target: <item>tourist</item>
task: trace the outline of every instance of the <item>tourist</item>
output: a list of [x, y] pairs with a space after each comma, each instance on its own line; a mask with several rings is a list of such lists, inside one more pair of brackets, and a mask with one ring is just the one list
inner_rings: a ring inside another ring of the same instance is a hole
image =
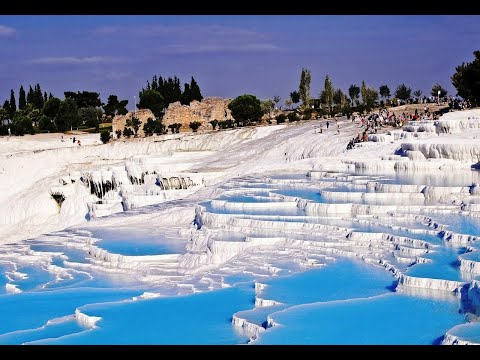
[[73, 138], [73, 143], [75, 143], [76, 142], [76, 138], [74, 136]]
[[9, 126], [8, 131], [8, 136], [11, 137], [11, 130]]
[[329, 127], [329, 121], [327, 121], [326, 124], [327, 130]]

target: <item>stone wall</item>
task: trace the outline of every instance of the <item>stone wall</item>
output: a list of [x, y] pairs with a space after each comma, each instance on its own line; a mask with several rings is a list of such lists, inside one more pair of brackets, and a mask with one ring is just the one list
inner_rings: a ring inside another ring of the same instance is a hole
[[118, 130], [122, 131], [122, 135], [126, 124], [127, 120], [132, 118], [132, 115], [134, 115], [142, 122], [138, 131], [138, 136], [144, 137], [143, 126], [149, 118], [156, 119], [154, 115], [150, 109], [142, 109], [134, 112], [129, 112], [125, 115], [117, 115], [113, 118], [112, 123], [112, 130], [114, 134], [114, 138], [116, 138], [115, 132]]
[[162, 122], [168, 129], [168, 125], [176, 123], [182, 124], [181, 131], [192, 131], [189, 125], [192, 122], [197, 121], [202, 124], [199, 129], [212, 129], [211, 125], [209, 121], [215, 120], [219, 121], [233, 119], [231, 112], [228, 108], [228, 104], [232, 100], [228, 99], [223, 99], [214, 97], [204, 99], [200, 102], [195, 100], [190, 103], [190, 105], [183, 105], [179, 102], [171, 103], [166, 110]]

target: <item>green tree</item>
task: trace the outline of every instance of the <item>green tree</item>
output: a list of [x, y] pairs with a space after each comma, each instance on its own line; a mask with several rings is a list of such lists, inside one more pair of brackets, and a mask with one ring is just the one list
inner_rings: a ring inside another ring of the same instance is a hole
[[32, 122], [28, 116], [21, 114], [17, 113], [13, 119], [13, 133], [16, 135], [22, 136], [25, 134], [29, 133], [33, 133], [33, 129]]
[[8, 119], [13, 119], [13, 116], [12, 116], [10, 104], [8, 100], [5, 100], [4, 104], [2, 109], [6, 112], [6, 115]]
[[162, 118], [165, 103], [163, 97], [158, 91], [154, 90], [145, 90], [139, 93], [139, 98], [140, 98], [138, 106], [139, 109], [149, 109], [152, 111], [156, 118]]
[[422, 93], [422, 92], [421, 90], [417, 90], [412, 94], [416, 97], [417, 101], [419, 100]]
[[55, 117], [56, 126], [59, 131], [63, 132], [73, 127], [77, 127], [79, 123], [78, 107], [73, 99], [68, 98], [60, 103], [58, 112]]
[[456, 67], [456, 71], [451, 78], [453, 86], [455, 87], [459, 96], [466, 100], [469, 100], [474, 107], [480, 105], [480, 51], [478, 50], [473, 52], [474, 56], [474, 60], [471, 62], [463, 63]]
[[185, 105], [189, 105], [192, 100], [192, 94], [190, 89], [190, 85], [187, 83], [185, 83], [184, 86], [184, 90], [181, 96], [180, 100], [181, 104]]
[[107, 100], [107, 104], [103, 105], [103, 108], [105, 115], [110, 116], [120, 115], [124, 115], [128, 113], [128, 110], [126, 109], [127, 103], [128, 105], [128, 100], [123, 100], [119, 101], [117, 96], [115, 95], [109, 95], [108, 99]]
[[359, 104], [360, 88], [357, 86], [353, 84], [351, 84], [348, 90], [349, 95], [352, 100], [352, 105], [358, 106]]
[[133, 130], [134, 136], [136, 137], [138, 133], [138, 131], [141, 125], [141, 121], [137, 118], [135, 117], [131, 117], [133, 118], [127, 119], [126, 124], [126, 126], [131, 127]]
[[362, 102], [363, 106], [365, 106], [367, 98], [367, 88], [366, 84], [364, 80], [362, 80], [362, 82], [360, 90], [362, 98]]
[[90, 106], [88, 107], [84, 107], [79, 109], [79, 111], [80, 123], [85, 125], [88, 127], [94, 127], [98, 132], [99, 128], [100, 120], [102, 116], [102, 111], [98, 108]]
[[132, 135], [134, 134], [134, 133], [132, 129], [128, 127], [125, 127], [123, 132], [123, 136], [128, 138]]
[[27, 94], [26, 101], [27, 99], [27, 104], [31, 104], [33, 107], [34, 101], [34, 93], [33, 89], [30, 84], [29, 86], [29, 90]]
[[69, 98], [74, 100], [78, 108], [91, 107], [99, 107], [103, 105], [100, 99], [100, 94], [95, 92], [84, 91], [75, 93], [75, 92], [68, 91], [64, 92], [65, 98]]
[[100, 138], [103, 144], [105, 144], [109, 142], [111, 137], [110, 132], [106, 130], [105, 130], [100, 133]]
[[229, 103], [228, 107], [231, 111], [233, 117], [237, 123], [237, 126], [242, 125], [247, 125], [250, 121], [255, 120], [261, 118], [262, 114], [261, 102], [255, 95], [245, 94], [237, 97]]
[[9, 114], [12, 119], [13, 119], [14, 115], [17, 110], [15, 96], [13, 89], [11, 91], [9, 105]]
[[362, 100], [364, 101], [364, 106], [366, 111], [368, 112], [372, 110], [376, 105], [376, 103], [378, 99], [378, 92], [374, 89], [369, 87], [365, 87], [365, 95], [364, 99], [362, 96]]
[[26, 98], [26, 94], [24, 89], [23, 86], [20, 86], [19, 93], [19, 108], [20, 110], [24, 110], [26, 107], [27, 103]]
[[286, 115], [282, 113], [282, 114], [277, 115], [275, 118], [277, 122], [277, 124], [285, 123], [286, 119], [287, 119]]
[[389, 87], [386, 85], [381, 85], [379, 89], [379, 93], [380, 95], [385, 101], [391, 96]]
[[213, 130], [215, 130], [219, 122], [217, 121], [219, 120], [214, 119], [216, 120], [213, 120], [209, 122], [212, 126]]
[[263, 114], [270, 114], [272, 110], [273, 111], [275, 104], [273, 100], [269, 99], [265, 100], [261, 100], [261, 107]]
[[407, 87], [405, 84], [401, 84], [397, 86], [395, 93], [395, 97], [401, 100], [403, 100], [405, 101], [411, 98], [411, 88]]
[[56, 116], [59, 110], [60, 106], [62, 102], [60, 99], [54, 97], [49, 99], [45, 102], [43, 107], [42, 112], [51, 119], [55, 119]]
[[189, 126], [192, 130], [193, 132], [197, 132], [198, 129], [201, 125], [201, 123], [197, 121], [193, 121], [195, 122], [190, 122]]
[[0, 107], [0, 126], [1, 124], [4, 120], [8, 119], [8, 112], [5, 107]]
[[40, 117], [39, 124], [39, 129], [44, 132], [49, 132], [51, 133], [56, 131], [56, 127], [54, 123], [48, 116], [44, 115]]
[[289, 122], [295, 122], [300, 120], [299, 116], [294, 112], [290, 112], [292, 113], [289, 113], [287, 117], [288, 117]]
[[335, 92], [331, 81], [328, 75], [327, 75], [324, 82], [324, 90], [321, 92], [320, 97], [321, 101], [327, 108], [330, 113], [331, 114], [333, 110], [334, 96], [334, 92]]
[[35, 109], [39, 109], [43, 108], [43, 100], [42, 89], [40, 88], [40, 84], [37, 84], [33, 90], [33, 100], [32, 104]]
[[190, 90], [192, 102], [194, 100], [201, 101], [203, 98], [199, 87], [192, 75], [190, 86]]
[[153, 118], [148, 118], [146, 123], [144, 124], [143, 129], [144, 132], [146, 136], [150, 136], [154, 134], [152, 133], [159, 134], [163, 134], [164, 130], [164, 126], [162, 125], [160, 121], [152, 119]]
[[290, 106], [292, 103], [296, 105], [296, 104], [300, 102], [300, 93], [298, 91], [294, 91], [290, 93], [290, 98], [291, 102]]
[[310, 91], [311, 75], [310, 70], [306, 69], [307, 68], [302, 68], [301, 79], [300, 78], [299, 91], [300, 97], [302, 101], [302, 105], [304, 108], [308, 106], [310, 101]]
[[338, 107], [342, 107], [346, 101], [346, 97], [342, 91], [341, 89], [336, 89], [333, 96], [333, 103]]
[[439, 96], [438, 93], [440, 90], [440, 98], [442, 98], [446, 96], [447, 94], [447, 90], [446, 90], [439, 84], [437, 83], [433, 85], [431, 91], [431, 95], [435, 97]]
[[291, 105], [292, 105], [292, 101], [291, 98], [289, 98], [284, 101], [286, 109], [290, 109]]

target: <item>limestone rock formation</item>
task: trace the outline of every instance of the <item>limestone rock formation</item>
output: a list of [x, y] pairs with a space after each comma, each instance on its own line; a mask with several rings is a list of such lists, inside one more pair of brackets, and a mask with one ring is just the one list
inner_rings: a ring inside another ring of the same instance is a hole
[[112, 130], [114, 134], [118, 130], [123, 131], [125, 127], [127, 120], [132, 118], [133, 115], [138, 118], [142, 122], [138, 131], [138, 136], [144, 137], [143, 125], [147, 122], [147, 120], [150, 118], [154, 120], [156, 119], [154, 115], [150, 109], [142, 109], [133, 112], [129, 112], [125, 115], [117, 115], [113, 118], [112, 123]]
[[201, 102], [195, 100], [190, 103], [190, 105], [183, 105], [179, 102], [171, 103], [166, 110], [162, 122], [168, 129], [168, 125], [176, 123], [182, 124], [181, 131], [191, 131], [189, 124], [195, 121], [199, 122], [202, 124], [199, 129], [212, 129], [211, 125], [208, 121], [216, 120], [220, 121], [233, 119], [231, 112], [228, 108], [228, 104], [230, 103], [231, 99], [223, 99], [216, 97], [204, 98]]

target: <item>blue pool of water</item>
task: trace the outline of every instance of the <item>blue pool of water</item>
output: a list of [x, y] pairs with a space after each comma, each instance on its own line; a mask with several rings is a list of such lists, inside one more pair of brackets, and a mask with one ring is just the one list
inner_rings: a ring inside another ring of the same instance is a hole
[[60, 245], [45, 244], [39, 243], [31, 242], [30, 248], [35, 251], [42, 252], [53, 252], [62, 253], [68, 257], [68, 261], [72, 262], [83, 263], [88, 263], [87, 256], [88, 255], [85, 250], [77, 249], [71, 247]]
[[476, 236], [480, 236], [480, 218], [464, 215], [457, 213], [456, 214], [440, 215], [434, 215], [433, 219], [439, 223], [448, 225], [447, 229], [454, 232], [464, 234]]
[[87, 330], [83, 327], [73, 318], [68, 318], [68, 319], [40, 327], [35, 329], [15, 331], [7, 334], [0, 335], [0, 344], [22, 344], [42, 339], [55, 338]]
[[480, 183], [480, 171], [463, 171], [457, 170], [453, 173], [449, 172], [437, 172], [433, 174], [424, 173], [424, 172], [401, 173], [399, 172], [392, 176], [391, 175], [388, 180], [381, 181], [386, 183], [401, 184], [410, 184], [436, 186], [469, 186], [473, 183]]
[[452, 327], [465, 321], [464, 316], [458, 312], [459, 305], [454, 295], [449, 302], [443, 299], [425, 298], [397, 293], [388, 293], [378, 297], [302, 305], [271, 315], [275, 322], [282, 324], [272, 328], [261, 335], [258, 344], [406, 344], [437, 344], [445, 332]]
[[[273, 197], [268, 197], [268, 192], [264, 193], [258, 193], [254, 195], [256, 196], [247, 196], [249, 195], [241, 196], [243, 195], [235, 196], [222, 196], [216, 199], [220, 200], [224, 200], [229, 202], [250, 203], [263, 203], [280, 202], [284, 201], [282, 199]], [[273, 206], [276, 204], [272, 204]]]
[[472, 322], [465, 324], [459, 325], [452, 329], [452, 330], [448, 332], [453, 335], [457, 336], [462, 339], [465, 340], [477, 343], [480, 343], [480, 322]]
[[305, 303], [346, 299], [354, 297], [366, 297], [373, 296], [389, 292], [394, 288], [395, 278], [382, 268], [369, 265], [357, 260], [341, 259], [320, 268], [289, 276], [268, 280], [263, 282], [268, 285], [263, 291], [260, 297], [277, 301], [291, 305]]
[[136, 229], [95, 229], [92, 236], [102, 239], [94, 244], [106, 250], [111, 253], [135, 256], [147, 255], [178, 254], [185, 253], [186, 240], [182, 240], [177, 238], [170, 238], [162, 234], [152, 234]]
[[406, 274], [411, 276], [424, 278], [443, 279], [457, 281], [463, 281], [462, 275], [459, 269], [458, 256], [464, 253], [466, 249], [463, 247], [458, 248], [454, 247], [438, 247], [431, 252], [422, 256], [422, 257], [431, 259], [433, 262], [414, 265], [406, 271]]
[[325, 203], [325, 201], [321, 196], [318, 189], [302, 188], [280, 188], [276, 190], [273, 190], [272, 192], [283, 195], [301, 198], [314, 201], [315, 202], [321, 203]]
[[[2, 320], [0, 323], [0, 334], [3, 334], [15, 331], [33, 329], [43, 326], [48, 320], [74, 314], [77, 307], [87, 304], [109, 301], [116, 301], [130, 298], [142, 294], [138, 291], [118, 289], [102, 289], [80, 288], [78, 289], [67, 289], [37, 292], [28, 292], [10, 295], [4, 295], [0, 296], [0, 312], [2, 315]], [[10, 343], [11, 338], [7, 338], [5, 343]]]
[[103, 317], [96, 330], [68, 336], [58, 339], [40, 341], [43, 344], [241, 344], [246, 342], [248, 338], [237, 333], [231, 325], [231, 316], [238, 311], [251, 308], [254, 302], [253, 287], [251, 286], [236, 287], [185, 296], [158, 298], [141, 301], [120, 303], [104, 305], [94, 305], [83, 307], [82, 312], [90, 315]]

